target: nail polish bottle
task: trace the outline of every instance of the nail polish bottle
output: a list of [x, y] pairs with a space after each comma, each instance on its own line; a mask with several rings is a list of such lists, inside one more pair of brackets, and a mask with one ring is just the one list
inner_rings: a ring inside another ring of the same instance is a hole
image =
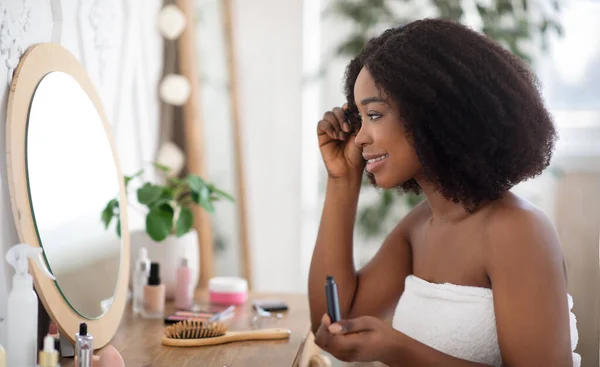
[[153, 261], [150, 266], [150, 273], [147, 284], [144, 287], [143, 297], [144, 297], [142, 316], [145, 318], [164, 318], [165, 294], [165, 285], [161, 284], [159, 263]]
[[182, 258], [181, 263], [177, 270], [176, 283], [175, 305], [177, 309], [184, 310], [188, 310], [192, 308], [193, 302], [193, 291], [191, 285], [191, 270], [188, 266], [188, 262], [187, 258]]

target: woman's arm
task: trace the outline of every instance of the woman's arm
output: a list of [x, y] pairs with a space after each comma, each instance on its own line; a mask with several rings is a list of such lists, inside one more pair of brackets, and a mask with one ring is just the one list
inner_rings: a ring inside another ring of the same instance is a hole
[[[562, 251], [553, 227], [544, 215], [537, 212], [518, 210], [507, 210], [494, 218], [487, 231], [486, 251], [488, 260], [486, 266], [492, 284], [499, 345], [504, 367], [573, 367], [571, 346], [566, 281]], [[376, 318], [366, 316], [331, 324], [325, 315], [316, 336], [317, 344], [338, 358], [347, 361], [368, 361], [379, 360], [391, 366], [412, 367], [485, 367], [489, 366], [456, 358], [421, 343], [394, 329], [388, 324]]]
[[570, 326], [564, 258], [558, 237], [551, 223], [542, 212], [518, 209], [504, 209], [494, 215], [495, 219], [491, 221], [487, 233], [487, 271], [492, 284], [499, 345], [505, 365], [512, 367], [531, 366], [564, 367], [573, 365], [570, 335]]
[[355, 271], [353, 259], [353, 234], [360, 182], [342, 182], [330, 180], [327, 185], [326, 197], [316, 244], [311, 263], [309, 277], [309, 299], [313, 331], [317, 330], [321, 322], [321, 316], [327, 311], [324, 288], [326, 275], [332, 275], [338, 285], [338, 289], [342, 318], [353, 318], [364, 315], [373, 315], [380, 316], [394, 306], [403, 290], [406, 276], [412, 273], [412, 257], [409, 243], [406, 238], [406, 229], [411, 227], [421, 209], [415, 208], [390, 234], [372, 260], [358, 272]]
[[332, 324], [327, 316], [323, 316], [321, 325], [315, 335], [315, 342], [318, 346], [327, 351], [340, 360], [348, 362], [365, 362], [380, 361], [392, 367], [493, 367], [488, 365], [463, 360], [446, 354], [417, 341], [394, 329], [387, 323], [377, 318], [370, 316], [365, 316]]

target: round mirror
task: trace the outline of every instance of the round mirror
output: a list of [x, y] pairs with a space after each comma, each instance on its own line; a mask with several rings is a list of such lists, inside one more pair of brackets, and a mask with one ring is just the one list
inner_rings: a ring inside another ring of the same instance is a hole
[[[45, 43], [33, 46], [22, 56], [13, 77], [8, 100], [6, 133], [7, 171], [14, 219], [20, 242], [43, 248], [46, 264], [57, 280], [48, 279], [35, 265], [29, 267], [39, 299], [50, 316], [58, 325], [61, 335], [73, 342], [81, 322], [86, 322], [90, 333], [94, 336], [94, 348], [103, 348], [116, 333], [124, 312], [127, 296], [130, 254], [125, 186], [109, 125], [98, 94], [84, 68], [70, 52], [59, 45]], [[109, 202], [120, 204], [109, 208], [119, 211], [118, 220], [113, 220], [106, 229], [104, 210]]]
[[101, 119], [89, 97], [73, 77], [63, 72], [51, 72], [42, 79], [36, 89], [31, 102], [26, 137], [26, 164], [29, 192], [36, 231], [50, 269], [65, 300], [82, 316], [90, 319], [99, 317], [111, 306], [119, 274], [121, 240], [115, 230], [106, 230], [99, 215], [108, 202], [119, 193], [119, 179], [110, 144]]

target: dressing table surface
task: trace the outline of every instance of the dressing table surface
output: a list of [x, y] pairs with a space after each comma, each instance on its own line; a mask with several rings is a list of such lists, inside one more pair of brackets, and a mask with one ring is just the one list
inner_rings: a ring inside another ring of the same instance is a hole
[[[252, 317], [256, 314], [252, 311], [251, 300], [256, 299], [267, 299], [280, 300], [287, 303], [289, 311], [280, 313], [284, 316], [280, 319], [272, 318], [264, 327], [277, 327], [291, 329], [291, 334], [289, 340], [235, 342], [216, 346], [198, 347], [168, 347], [161, 344], [162, 331], [165, 326], [163, 319], [148, 320], [132, 313], [131, 304], [127, 303], [126, 310], [118, 330], [111, 343], [121, 354], [127, 367], [194, 366], [213, 367], [294, 366], [303, 365], [300, 360], [305, 340], [310, 330], [310, 321], [307, 295], [279, 293], [275, 294], [263, 294], [250, 292], [247, 303], [236, 308], [235, 317], [229, 321], [231, 330], [250, 330]], [[208, 306], [208, 292], [198, 289], [195, 298], [196, 303], [202, 306]], [[62, 367], [74, 365], [72, 358], [63, 358], [60, 363]], [[175, 312], [174, 304], [167, 302], [165, 316]]]

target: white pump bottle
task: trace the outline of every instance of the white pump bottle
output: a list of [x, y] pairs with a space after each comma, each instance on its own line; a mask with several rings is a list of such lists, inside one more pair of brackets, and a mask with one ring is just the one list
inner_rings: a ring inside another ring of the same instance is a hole
[[6, 261], [15, 268], [16, 273], [13, 278], [13, 287], [8, 297], [8, 302], [6, 322], [7, 344], [6, 352], [7, 358], [7, 365], [13, 367], [28, 367], [36, 365], [37, 355], [37, 332], [38, 310], [38, 299], [33, 289], [33, 282], [32, 277], [28, 272], [28, 257], [48, 278], [55, 279], [46, 267], [42, 255], [42, 248], [36, 247], [26, 244], [19, 244], [10, 248], [6, 254]]

